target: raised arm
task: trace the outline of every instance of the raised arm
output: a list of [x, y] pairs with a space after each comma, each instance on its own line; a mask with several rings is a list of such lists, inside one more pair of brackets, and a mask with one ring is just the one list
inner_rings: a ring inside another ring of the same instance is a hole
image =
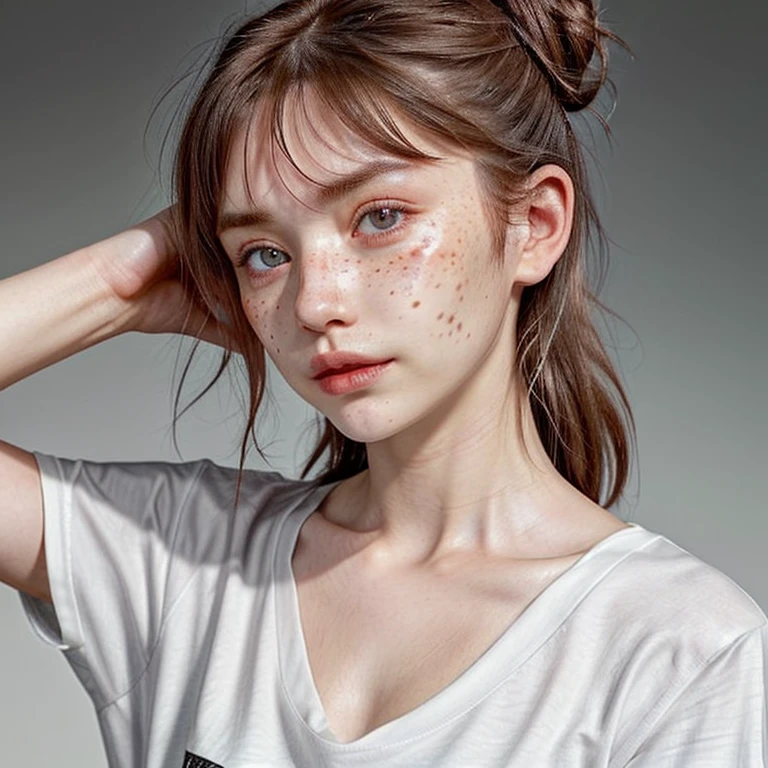
[[[134, 228], [0, 282], [0, 391], [48, 366], [111, 337], [130, 331], [157, 333], [199, 332], [201, 337], [217, 344], [221, 339], [217, 324], [187, 299], [178, 278], [178, 259], [168, 234], [168, 214], [167, 210]], [[51, 601], [45, 560], [42, 497], [38, 467], [32, 454], [0, 439], [0, 581], [38, 598]]]

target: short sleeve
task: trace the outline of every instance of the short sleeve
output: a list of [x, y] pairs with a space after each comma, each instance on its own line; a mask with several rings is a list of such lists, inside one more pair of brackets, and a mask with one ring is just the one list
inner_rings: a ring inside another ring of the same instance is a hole
[[672, 697], [650, 734], [628, 762], [625, 768], [722, 768], [729, 766], [744, 768], [768, 768], [768, 723], [766, 719], [766, 689], [768, 661], [768, 627], [764, 625], [744, 634], [702, 666], [684, 687]]
[[58, 458], [35, 453], [41, 476], [44, 511], [45, 553], [53, 605], [21, 593], [22, 605], [35, 633], [43, 640], [62, 651], [98, 709], [128, 691], [146, 669], [166, 617], [194, 574], [194, 565], [173, 567], [178, 534], [185, 507], [207, 462], [173, 463], [102, 463]]

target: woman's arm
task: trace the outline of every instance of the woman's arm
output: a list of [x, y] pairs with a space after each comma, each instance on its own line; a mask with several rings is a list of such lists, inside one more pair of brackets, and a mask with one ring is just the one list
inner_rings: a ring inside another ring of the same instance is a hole
[[[107, 239], [0, 282], [0, 391], [36, 372], [111, 337], [133, 330], [150, 333], [197, 332], [202, 328], [201, 337], [217, 344], [221, 339], [218, 326], [200, 307], [189, 302], [178, 279], [178, 260], [169, 233], [167, 210], [140, 225]], [[43, 541], [43, 513], [38, 469], [32, 454], [0, 440], [0, 582], [50, 602]]]
[[[190, 305], [178, 280], [178, 260], [168, 233], [169, 214], [167, 210], [131, 229], [38, 267], [0, 281], [0, 390], [52, 364], [116, 335], [133, 330], [149, 333], [195, 332], [204, 325], [206, 317], [200, 307]], [[208, 322], [201, 337], [218, 344], [221, 339], [215, 322]], [[190, 312], [189, 323], [184, 322]]]

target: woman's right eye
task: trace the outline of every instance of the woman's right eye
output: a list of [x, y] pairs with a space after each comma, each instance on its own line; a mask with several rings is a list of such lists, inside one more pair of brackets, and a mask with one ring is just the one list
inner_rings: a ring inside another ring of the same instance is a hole
[[266, 272], [288, 261], [289, 259], [288, 255], [279, 249], [267, 247], [258, 247], [245, 250], [239, 259], [238, 266], [243, 267], [247, 265], [252, 270], [256, 272]]

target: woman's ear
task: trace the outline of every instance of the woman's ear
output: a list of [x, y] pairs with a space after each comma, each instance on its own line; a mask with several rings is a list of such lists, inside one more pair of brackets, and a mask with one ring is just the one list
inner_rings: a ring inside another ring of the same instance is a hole
[[516, 218], [519, 223], [517, 228], [516, 246], [518, 262], [515, 271], [514, 282], [524, 285], [532, 285], [544, 280], [565, 250], [570, 238], [573, 220], [575, 199], [573, 182], [567, 172], [557, 165], [549, 164], [534, 171], [528, 178], [528, 194], [520, 206]]

